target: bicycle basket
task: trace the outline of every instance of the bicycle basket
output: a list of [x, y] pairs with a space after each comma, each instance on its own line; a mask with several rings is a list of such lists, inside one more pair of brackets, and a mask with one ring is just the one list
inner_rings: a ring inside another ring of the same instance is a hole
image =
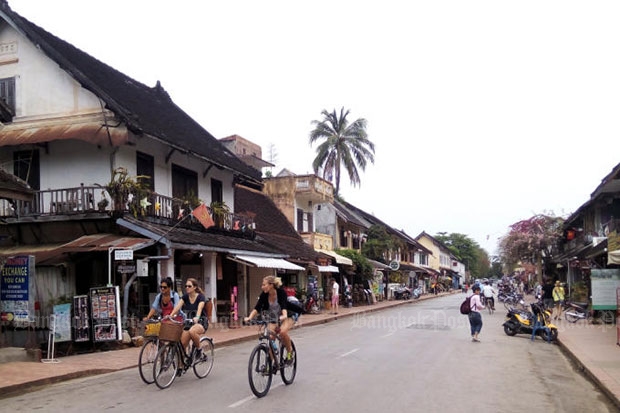
[[147, 322], [144, 326], [144, 331], [143, 336], [148, 337], [155, 337], [159, 335], [160, 328], [161, 324], [161, 322], [157, 322], [155, 323], [151, 322]]
[[180, 323], [162, 322], [159, 331], [159, 340], [171, 341], [175, 342], [180, 340], [183, 330], [183, 323]]

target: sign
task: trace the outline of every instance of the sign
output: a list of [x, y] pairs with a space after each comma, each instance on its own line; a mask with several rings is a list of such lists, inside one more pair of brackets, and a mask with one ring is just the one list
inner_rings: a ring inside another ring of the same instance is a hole
[[136, 272], [136, 266], [134, 265], [119, 265], [117, 268], [118, 273], [125, 274], [132, 274]]
[[0, 319], [7, 321], [28, 322], [34, 313], [34, 300], [31, 300], [31, 293], [34, 289], [34, 256], [14, 256], [6, 259], [6, 262], [0, 273]]
[[91, 288], [90, 293], [91, 309], [93, 328], [93, 339], [95, 342], [120, 340], [122, 338], [120, 308], [119, 286], [112, 286], [106, 287]]
[[390, 270], [397, 271], [400, 267], [400, 263], [398, 261], [394, 260], [389, 263]]
[[54, 341], [57, 342], [71, 341], [71, 303], [65, 304], [53, 305], [54, 324], [53, 329], [54, 337]]
[[114, 250], [115, 261], [116, 260], [133, 260], [133, 250], [129, 249], [125, 249], [127, 250]]
[[87, 295], [73, 296], [74, 322], [73, 321], [74, 336], [74, 341], [79, 342], [90, 341], [90, 314]]
[[617, 306], [617, 301], [616, 292], [620, 285], [620, 269], [591, 269], [592, 301], [592, 310], [616, 310]]

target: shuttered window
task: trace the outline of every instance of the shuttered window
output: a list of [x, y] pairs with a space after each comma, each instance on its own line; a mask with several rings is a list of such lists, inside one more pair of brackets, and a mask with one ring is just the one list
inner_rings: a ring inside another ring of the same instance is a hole
[[0, 80], [0, 99], [15, 113], [15, 78], [4, 78]]

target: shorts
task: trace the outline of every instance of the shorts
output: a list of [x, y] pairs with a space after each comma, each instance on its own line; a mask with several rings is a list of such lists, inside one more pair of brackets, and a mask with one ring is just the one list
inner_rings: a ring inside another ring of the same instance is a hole
[[331, 301], [332, 305], [333, 306], [337, 305], [339, 301], [339, 294], [333, 294], [332, 297]]

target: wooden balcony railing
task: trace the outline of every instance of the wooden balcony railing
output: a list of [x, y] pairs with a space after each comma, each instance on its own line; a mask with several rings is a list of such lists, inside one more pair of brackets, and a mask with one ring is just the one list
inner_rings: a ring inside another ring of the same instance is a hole
[[[36, 191], [32, 201], [0, 199], [0, 218], [5, 219], [30, 221], [34, 218], [69, 219], [84, 215], [120, 213], [128, 212], [138, 218], [144, 217], [159, 218], [173, 225], [183, 218], [185, 223], [190, 226], [199, 222], [191, 215], [191, 209], [184, 200], [153, 193], [145, 199], [129, 199], [125, 204], [119, 204], [111, 201], [109, 196], [105, 190], [98, 186], [82, 186], [78, 187]], [[217, 222], [216, 229], [241, 233], [245, 235], [253, 236], [255, 227], [253, 219], [232, 213], [227, 213], [220, 219], [213, 219]]]

